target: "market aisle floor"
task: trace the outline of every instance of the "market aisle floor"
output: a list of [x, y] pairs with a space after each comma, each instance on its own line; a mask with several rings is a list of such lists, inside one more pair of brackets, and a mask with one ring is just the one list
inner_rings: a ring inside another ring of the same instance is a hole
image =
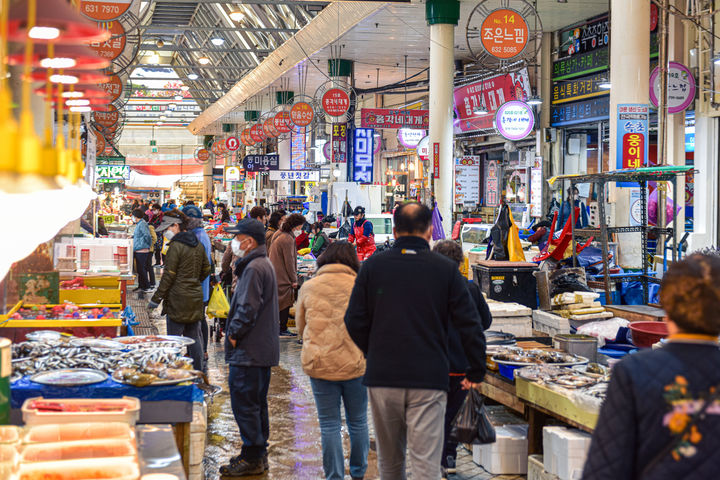
[[[248, 478], [282, 480], [318, 480], [323, 479], [320, 435], [313, 395], [308, 378], [302, 370], [300, 362], [300, 347], [294, 339], [281, 339], [280, 366], [273, 369], [269, 394], [270, 422], [271, 432], [269, 454], [270, 471], [266, 475]], [[239, 451], [241, 440], [231, 410], [227, 382], [227, 370], [222, 343], [210, 342], [208, 373], [211, 383], [222, 386], [224, 391], [215, 398], [214, 403], [208, 406], [208, 437], [204, 461], [207, 480], [219, 480], [218, 468]], [[493, 477], [474, 464], [469, 453], [461, 447], [458, 458], [459, 473], [449, 479], [464, 480], [477, 480], [493, 478], [524, 478], [520, 477]], [[374, 437], [371, 424], [371, 449], [366, 480], [378, 479], [376, 454], [374, 450]], [[346, 444], [345, 451], [347, 456], [349, 445], [346, 428], [343, 426], [343, 436]]]

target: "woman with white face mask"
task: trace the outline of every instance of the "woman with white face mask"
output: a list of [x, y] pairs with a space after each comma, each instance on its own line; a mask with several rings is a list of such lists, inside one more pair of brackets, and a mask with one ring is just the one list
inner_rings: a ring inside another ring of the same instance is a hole
[[298, 287], [297, 268], [297, 251], [295, 239], [302, 233], [302, 227], [306, 221], [304, 216], [296, 213], [287, 217], [274, 237], [269, 252], [269, 257], [275, 269], [278, 286], [278, 299], [280, 314], [280, 336], [292, 337], [296, 335], [286, 329], [290, 309], [294, 302], [294, 290]]

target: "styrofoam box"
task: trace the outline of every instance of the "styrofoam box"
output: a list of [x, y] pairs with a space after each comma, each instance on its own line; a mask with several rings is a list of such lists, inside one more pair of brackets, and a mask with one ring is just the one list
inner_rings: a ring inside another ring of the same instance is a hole
[[591, 435], [576, 429], [561, 427], [544, 427], [543, 433], [544, 467], [546, 471], [557, 475], [562, 480], [575, 480], [581, 478], [583, 469], [590, 446], [591, 440]]
[[500, 427], [496, 427], [496, 442], [488, 445], [473, 445], [473, 461], [484, 468], [490, 473], [495, 475], [504, 474], [527, 474], [528, 463], [527, 451], [528, 447], [527, 436], [527, 425], [507, 425]]
[[510, 317], [494, 318], [490, 330], [500, 332], [509, 333], [514, 335], [517, 337], [528, 337], [532, 336], [532, 318], [528, 316], [526, 317]]
[[559, 477], [549, 472], [544, 469], [544, 460], [542, 455], [529, 455], [528, 460], [528, 467], [527, 480], [559, 480]]
[[[50, 424], [57, 424], [95, 422], [123, 422], [134, 426], [139, 419], [140, 405], [140, 399], [133, 397], [125, 396], [119, 399], [46, 399], [42, 397], [35, 397], [26, 399], [21, 408], [24, 423], [28, 426]], [[57, 404], [93, 407], [98, 404], [107, 405], [114, 405], [123, 409], [114, 411], [42, 411], [32, 408], [35, 401]]]
[[539, 331], [553, 335], [558, 334], [566, 334], [570, 333], [570, 324], [569, 320], [558, 315], [539, 310], [534, 310], [532, 316], [534, 329]]

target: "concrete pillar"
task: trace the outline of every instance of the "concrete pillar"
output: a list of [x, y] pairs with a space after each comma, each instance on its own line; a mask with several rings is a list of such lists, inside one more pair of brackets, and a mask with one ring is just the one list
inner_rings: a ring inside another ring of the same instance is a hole
[[[617, 143], [617, 105], [629, 103], [649, 104], [649, 70], [650, 0], [611, 0], [610, 78], [612, 86], [610, 97], [610, 162], [611, 170], [617, 169], [616, 149]], [[641, 260], [640, 233], [634, 234], [618, 234], [619, 244], [619, 264], [626, 266], [640, 266]], [[613, 196], [616, 204], [616, 225], [625, 226], [630, 224], [629, 188], [616, 188]]]
[[[685, 165], [685, 112], [668, 115], [667, 134], [667, 149], [668, 157], [666, 163], [672, 165]], [[669, 26], [668, 59], [688, 66], [687, 51], [685, 43], [685, 30], [682, 20], [675, 15], [669, 15]], [[678, 230], [677, 239], [681, 239], [685, 228], [685, 176], [679, 176], [676, 183], [678, 205], [681, 209], [678, 215]], [[679, 0], [675, 0], [670, 2], [680, 8], [681, 6]], [[668, 192], [668, 201], [672, 201], [672, 194]]]
[[460, 5], [458, 0], [428, 0], [426, 4], [426, 17], [430, 30], [429, 112], [430, 118], [429, 140], [431, 155], [431, 172], [433, 168], [434, 145], [439, 144], [439, 178], [434, 179], [434, 192], [441, 214], [446, 235], [450, 234], [453, 219], [454, 187], [454, 173], [453, 102], [454, 52], [454, 33], [459, 19]]

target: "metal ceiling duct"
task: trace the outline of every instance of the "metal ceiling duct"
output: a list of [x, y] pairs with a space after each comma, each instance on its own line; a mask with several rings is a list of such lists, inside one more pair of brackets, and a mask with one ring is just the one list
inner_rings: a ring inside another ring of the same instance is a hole
[[387, 6], [387, 3], [359, 2], [334, 2], [321, 11], [312, 21], [274, 51], [267, 56], [264, 61], [233, 86], [231, 90], [196, 118], [188, 127], [191, 133], [196, 134], [264, 89], [310, 56], [336, 41], [360, 22]]

